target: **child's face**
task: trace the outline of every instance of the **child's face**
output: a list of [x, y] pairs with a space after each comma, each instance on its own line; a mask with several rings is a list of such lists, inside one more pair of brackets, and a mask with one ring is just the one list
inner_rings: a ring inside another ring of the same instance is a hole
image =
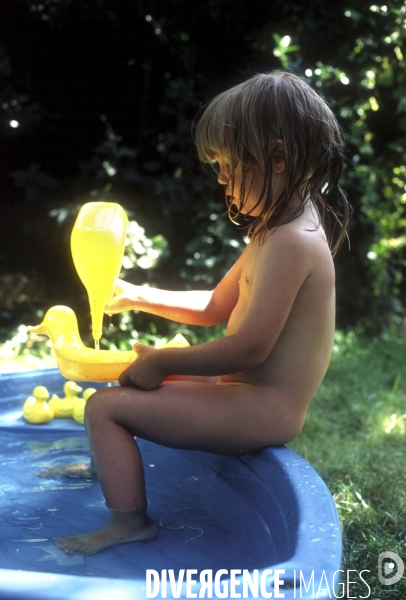
[[[258, 166], [254, 166], [249, 171], [246, 177], [244, 188], [245, 190], [245, 201], [241, 213], [246, 215], [252, 208], [251, 216], [256, 216], [260, 214], [262, 202], [256, 206], [262, 192], [264, 183], [264, 176], [261, 170]], [[240, 205], [240, 193], [242, 181], [242, 172], [241, 163], [238, 163], [234, 172], [234, 187], [232, 186], [231, 175], [231, 168], [229, 164], [219, 157], [215, 157], [219, 165], [218, 182], [222, 185], [226, 185], [226, 194], [230, 204]]]

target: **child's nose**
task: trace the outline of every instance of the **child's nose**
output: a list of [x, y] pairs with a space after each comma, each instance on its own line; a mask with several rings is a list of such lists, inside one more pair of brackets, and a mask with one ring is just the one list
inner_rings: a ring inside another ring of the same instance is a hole
[[225, 174], [220, 172], [217, 179], [219, 184], [223, 185], [227, 185], [228, 181], [229, 181], [229, 177]]

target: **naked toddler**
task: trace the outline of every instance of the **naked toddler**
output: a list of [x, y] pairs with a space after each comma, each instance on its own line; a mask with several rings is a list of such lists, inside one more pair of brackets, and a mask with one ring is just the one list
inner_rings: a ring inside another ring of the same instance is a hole
[[[218, 166], [218, 182], [225, 187], [229, 216], [247, 219], [249, 243], [239, 258], [213, 291], [168, 291], [117, 282], [115, 298], [106, 309], [107, 314], [136, 309], [188, 324], [208, 326], [228, 322], [225, 337], [189, 348], [154, 349], [138, 343], [135, 347], [139, 357], [119, 378], [120, 387], [100, 389], [88, 400], [85, 420], [95, 468], [113, 519], [101, 530], [56, 540], [57, 546], [69, 553], [93, 553], [115, 544], [151, 538], [160, 531], [160, 526], [148, 517], [143, 464], [134, 436], [174, 448], [195, 449], [236, 456], [293, 440], [301, 432], [308, 407], [323, 378], [329, 362], [335, 326], [335, 275], [332, 256], [344, 236], [350, 208], [338, 184], [342, 168], [343, 138], [330, 108], [303, 80], [289, 73], [278, 72], [258, 75], [216, 97], [205, 110], [198, 123], [195, 136], [200, 159]], [[336, 215], [339, 234], [335, 244], [327, 239], [323, 223], [326, 214]]]

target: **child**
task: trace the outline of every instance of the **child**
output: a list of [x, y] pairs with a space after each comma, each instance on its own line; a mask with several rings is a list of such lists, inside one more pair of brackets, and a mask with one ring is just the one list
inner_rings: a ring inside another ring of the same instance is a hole
[[[107, 314], [136, 309], [184, 323], [210, 326], [228, 321], [226, 336], [194, 347], [155, 349], [136, 343], [137, 360], [120, 375], [120, 387], [105, 388], [95, 393], [87, 403], [86, 422], [94, 464], [112, 518], [110, 524], [97, 531], [56, 540], [57, 546], [67, 552], [89, 554], [115, 544], [152, 538], [160, 532], [160, 526], [148, 517], [142, 459], [134, 435], [173, 448], [195, 449], [236, 456], [293, 440], [301, 432], [308, 407], [326, 372], [332, 347], [335, 321], [335, 277], [331, 251], [322, 225], [327, 212], [336, 216], [340, 231], [334, 252], [343, 238], [350, 210], [338, 183], [342, 168], [343, 139], [335, 118], [325, 103], [304, 81], [289, 73], [278, 72], [258, 75], [216, 97], [206, 108], [196, 128], [196, 143], [201, 160], [218, 164], [218, 182], [225, 186], [229, 215], [248, 217], [250, 242], [240, 257], [213, 291], [167, 291], [117, 282], [116, 296], [106, 310]], [[341, 223], [330, 198], [343, 210]]]

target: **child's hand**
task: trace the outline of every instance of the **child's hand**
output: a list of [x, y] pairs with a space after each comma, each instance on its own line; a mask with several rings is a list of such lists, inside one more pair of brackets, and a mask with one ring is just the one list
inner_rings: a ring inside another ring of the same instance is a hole
[[167, 376], [158, 369], [157, 362], [154, 358], [159, 351], [146, 345], [137, 342], [133, 347], [137, 355], [137, 359], [121, 374], [118, 381], [121, 386], [128, 386], [135, 387], [146, 390], [151, 390], [160, 386]]
[[115, 314], [133, 309], [136, 299], [136, 286], [119, 279], [117, 279], [114, 288], [114, 296], [110, 304], [104, 308], [104, 312], [109, 315]]

